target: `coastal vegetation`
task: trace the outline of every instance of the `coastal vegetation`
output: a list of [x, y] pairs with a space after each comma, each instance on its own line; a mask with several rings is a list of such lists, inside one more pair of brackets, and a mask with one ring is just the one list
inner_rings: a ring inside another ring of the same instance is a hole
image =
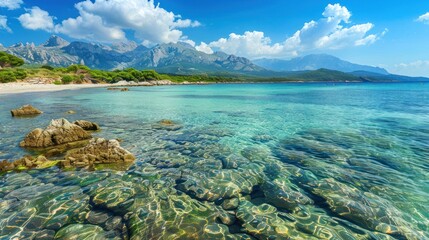
[[236, 83], [255, 82], [387, 82], [410, 81], [425, 81], [425, 79], [415, 78], [393, 75], [371, 74], [367, 72], [355, 72], [349, 73], [327, 69], [321, 69], [309, 71], [281, 72], [273, 72], [271, 76], [262, 75], [245, 75], [236, 73], [228, 72], [185, 74], [178, 74], [162, 73], [149, 69], [140, 70], [132, 68], [119, 69], [111, 71], [106, 70], [92, 69], [87, 66], [74, 64], [67, 67], [56, 67], [48, 65], [25, 65], [23, 60], [4, 52], [0, 52], [0, 83], [5, 83], [25, 80], [36, 81], [44, 83], [51, 83], [59, 85], [63, 84], [104, 83], [116, 83], [122, 81], [141, 83], [151, 81], [168, 80], [174, 83], [227, 83], [232, 82]]

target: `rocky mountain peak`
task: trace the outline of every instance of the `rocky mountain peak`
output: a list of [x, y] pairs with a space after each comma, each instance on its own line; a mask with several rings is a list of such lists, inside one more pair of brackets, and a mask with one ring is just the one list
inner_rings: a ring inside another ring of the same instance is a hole
[[46, 47], [59, 47], [59, 48], [67, 46], [70, 44], [69, 42], [58, 36], [54, 35], [53, 35], [41, 46]]
[[124, 53], [132, 51], [139, 47], [139, 46], [136, 42], [132, 41], [127, 41], [129, 42], [124, 42], [116, 43], [111, 46], [111, 49], [115, 51], [120, 53]]

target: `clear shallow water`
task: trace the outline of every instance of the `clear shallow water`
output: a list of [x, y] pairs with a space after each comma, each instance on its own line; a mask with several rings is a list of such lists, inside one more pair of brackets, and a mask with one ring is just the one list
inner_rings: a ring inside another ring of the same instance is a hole
[[[48, 126], [49, 120], [64, 117], [70, 120], [84, 119], [99, 123], [103, 130], [95, 135], [102, 137], [123, 139], [122, 146], [134, 153], [138, 159], [127, 173], [104, 170], [93, 173], [84, 171], [63, 172], [56, 168], [9, 174], [0, 177], [0, 238], [62, 237], [67, 239], [67, 233], [99, 234], [97, 238], [166, 239], [313, 239], [323, 238], [338, 239], [429, 239], [429, 223], [429, 84], [416, 83], [402, 84], [284, 84], [177, 86], [147, 88], [132, 88], [130, 92], [115, 92], [98, 89], [0, 96], [0, 159], [16, 159], [28, 153], [18, 147], [19, 141], [34, 128]], [[31, 103], [45, 113], [35, 118], [12, 119], [8, 110]], [[182, 125], [181, 130], [171, 131], [155, 127], [155, 122], [168, 118]], [[67, 110], [76, 110], [76, 115], [66, 115]]]

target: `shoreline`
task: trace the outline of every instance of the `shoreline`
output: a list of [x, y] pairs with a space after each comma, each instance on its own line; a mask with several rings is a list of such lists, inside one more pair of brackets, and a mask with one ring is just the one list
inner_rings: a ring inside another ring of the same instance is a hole
[[87, 88], [108, 87], [112, 86], [112, 84], [70, 84], [66, 85], [44, 84], [33, 84], [24, 82], [20, 83], [14, 82], [16, 83], [4, 83], [0, 84], [0, 95], [4, 95], [24, 93], [50, 92], [56, 91], [71, 90], [75, 90]]
[[[269, 81], [265, 82], [251, 82], [253, 81], [245, 82], [184, 82], [180, 83], [172, 82], [168, 80], [162, 80], [160, 81], [156, 81], [140, 83], [131, 83], [125, 84], [121, 83], [111, 84], [107, 83], [97, 84], [69, 84], [65, 85], [45, 84], [37, 84], [26, 82], [0, 83], [0, 96], [5, 95], [27, 93], [53, 92], [57, 91], [72, 90], [76, 90], [90, 88], [121, 88], [144, 87], [166, 86], [187, 85], [202, 85], [225, 84], [263, 84], [286, 83], [299, 83], [326, 83], [343, 84], [347, 83], [351, 84], [356, 83], [366, 83], [364, 82], [357, 82], [353, 81], [347, 82], [323, 82], [295, 81], [273, 82]], [[369, 82], [372, 83], [400, 83], [398, 82]]]
[[38, 84], [27, 82], [0, 83], [0, 95], [5, 95], [25, 93], [30, 93], [51, 92], [69, 90], [76, 90], [90, 88], [118, 88], [141, 87], [163, 86], [178, 85], [202, 85], [215, 84], [217, 83], [195, 82], [190, 82], [176, 83], [169, 80], [159, 80], [155, 81], [136, 83], [128, 83], [124, 81], [112, 84], [111, 83], [93, 84], [88, 83], [80, 84], [74, 84], [58, 85], [46, 83]]

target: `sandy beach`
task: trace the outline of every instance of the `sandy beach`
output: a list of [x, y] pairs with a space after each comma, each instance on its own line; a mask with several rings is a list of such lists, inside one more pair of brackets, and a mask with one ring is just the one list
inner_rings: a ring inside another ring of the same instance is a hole
[[113, 85], [111, 84], [71, 84], [65, 85], [43, 84], [34, 84], [28, 83], [22, 82], [24, 83], [8, 83], [0, 84], [0, 94], [14, 94], [18, 93], [39, 92], [61, 91], [64, 90], [73, 90], [85, 88], [108, 87]]

